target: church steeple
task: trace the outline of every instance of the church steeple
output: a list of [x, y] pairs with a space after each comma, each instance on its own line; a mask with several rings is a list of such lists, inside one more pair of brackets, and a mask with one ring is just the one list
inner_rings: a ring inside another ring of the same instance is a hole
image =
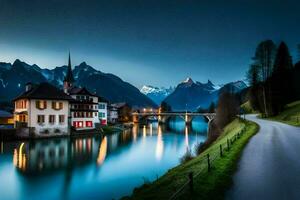
[[70, 53], [69, 51], [69, 55], [68, 62], [67, 71], [66, 75], [64, 79], [64, 90], [67, 94], [68, 89], [73, 86], [74, 81], [73, 72], [72, 74], [71, 59]]

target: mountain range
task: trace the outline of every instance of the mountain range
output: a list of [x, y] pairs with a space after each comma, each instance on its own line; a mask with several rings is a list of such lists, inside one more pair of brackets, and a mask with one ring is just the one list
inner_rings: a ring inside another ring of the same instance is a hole
[[[103, 97], [112, 103], [121, 102], [126, 102], [131, 105], [137, 107], [156, 107], [155, 103], [145, 95], [140, 92], [137, 88], [127, 82], [124, 81], [115, 75], [101, 72], [90, 66], [87, 63], [83, 62], [81, 64], [73, 68], [73, 73], [75, 80], [75, 84], [78, 86], [84, 86], [92, 92], [97, 94]], [[62, 88], [67, 66], [56, 67], [53, 69], [43, 69], [34, 64], [30, 65], [17, 59], [13, 64], [9, 63], [0, 62], [0, 97], [1, 101], [10, 101], [22, 92], [24, 91], [26, 82], [40, 83], [41, 82], [48, 82], [60, 88]]]
[[214, 85], [209, 79], [206, 83], [197, 82], [199, 81], [194, 82], [191, 78], [187, 78], [186, 80], [178, 84], [174, 90], [171, 86], [172, 90], [168, 90], [160, 89], [156, 87], [142, 86], [141, 92], [146, 95], [158, 104], [164, 101], [170, 105], [174, 111], [181, 111], [185, 110], [194, 111], [200, 108], [208, 108], [211, 102], [217, 102], [219, 95], [223, 92], [229, 92], [237, 93], [247, 88], [247, 85], [242, 81], [231, 82], [224, 85], [218, 86]]
[[169, 87], [170, 88], [161, 87], [161, 88], [148, 85], [145, 85], [140, 89], [141, 93], [145, 94], [147, 96], [151, 99], [158, 105], [160, 105], [163, 100], [170, 94], [174, 91], [175, 88]]

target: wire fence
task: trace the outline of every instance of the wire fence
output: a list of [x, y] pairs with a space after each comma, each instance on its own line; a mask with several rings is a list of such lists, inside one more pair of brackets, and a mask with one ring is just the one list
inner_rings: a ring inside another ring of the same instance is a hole
[[300, 116], [289, 116], [291, 117], [287, 117], [289, 118], [285, 120], [288, 120], [294, 122], [298, 124], [300, 123]]
[[222, 159], [223, 156], [230, 151], [231, 148], [235, 141], [239, 139], [245, 132], [246, 127], [243, 127], [240, 131], [231, 137], [227, 137], [226, 142], [221, 143], [218, 147], [216, 147], [209, 152], [205, 157], [198, 162], [199, 164], [199, 170], [198, 168], [196, 172], [191, 171], [187, 176], [188, 180], [181, 186], [175, 191], [169, 199], [172, 200], [177, 199], [186, 192], [188, 191], [192, 193], [194, 189], [194, 179], [198, 177], [205, 172], [210, 172], [213, 166], [214, 162], [218, 159]]

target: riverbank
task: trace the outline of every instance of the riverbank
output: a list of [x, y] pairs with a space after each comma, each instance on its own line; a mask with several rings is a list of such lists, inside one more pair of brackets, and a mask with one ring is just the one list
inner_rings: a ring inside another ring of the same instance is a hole
[[[186, 184], [188, 180], [188, 175], [192, 172], [199, 175], [193, 180], [193, 192], [186, 189], [182, 190], [176, 197], [180, 199], [223, 199], [225, 191], [232, 183], [232, 175], [236, 168], [238, 160], [244, 147], [248, 141], [258, 130], [258, 125], [252, 122], [236, 119], [225, 128], [222, 134], [213, 144], [197, 157], [168, 171], [165, 175], [152, 183], [146, 184], [139, 188], [135, 189], [131, 197], [126, 197], [123, 199], [168, 199], [180, 190], [184, 184]], [[214, 155], [218, 153], [222, 147], [224, 152], [222, 156], [215, 158], [209, 172], [207, 169], [207, 154]], [[230, 149], [226, 153], [224, 144], [226, 144], [228, 138], [232, 139], [233, 137], [237, 138], [237, 134], [240, 137], [230, 145]], [[219, 146], [223, 144], [223, 147]]]
[[72, 131], [71, 134], [66, 133], [62, 133], [45, 135], [33, 135], [35, 136], [28, 134], [19, 134], [17, 133], [17, 129], [13, 128], [5, 129], [0, 129], [0, 140], [5, 141], [25, 140], [34, 139], [47, 139], [65, 137], [89, 136], [94, 135], [101, 134], [105, 135], [112, 134], [117, 132], [121, 132], [131, 127], [130, 126], [121, 124], [120, 124], [116, 125], [109, 125], [98, 128], [97, 129], [87, 130]]

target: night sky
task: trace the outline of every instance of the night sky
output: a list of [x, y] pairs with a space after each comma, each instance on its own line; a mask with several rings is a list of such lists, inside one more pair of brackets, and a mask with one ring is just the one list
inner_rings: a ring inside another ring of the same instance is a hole
[[276, 0], [247, 0], [233, 1], [229, 0], [191, 1], [184, 0], [180, 1], [149, 1], [122, 0], [118, 1], [110, 0], [105, 1], [55, 0], [22, 0], [0, 0], [0, 61], [11, 62], [18, 58], [31, 64], [35, 63], [42, 67], [50, 68], [67, 64], [68, 51], [71, 50], [73, 63], [78, 64], [84, 61], [102, 71], [115, 74], [138, 87], [147, 84], [158, 86], [166, 86], [175, 85], [189, 76], [198, 81], [205, 81], [209, 79], [218, 84], [236, 80], [243, 79], [258, 42], [265, 39], [273, 39], [277, 44], [282, 40], [287, 42], [296, 62], [296, 45], [300, 43], [300, 1]]

